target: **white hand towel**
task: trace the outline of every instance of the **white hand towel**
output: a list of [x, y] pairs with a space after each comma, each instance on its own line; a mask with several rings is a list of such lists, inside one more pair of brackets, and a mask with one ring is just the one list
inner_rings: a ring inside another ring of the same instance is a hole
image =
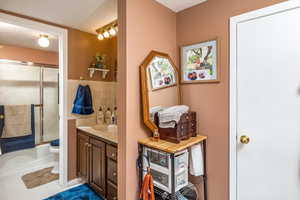
[[159, 112], [158, 111], [159, 121], [159, 127], [162, 128], [174, 128], [175, 126], [179, 121], [182, 115], [183, 114], [189, 111], [189, 107], [185, 105], [178, 105], [176, 106], [169, 107]]
[[204, 175], [203, 160], [203, 156], [201, 144], [196, 144], [190, 148], [190, 156], [189, 171], [191, 175], [195, 176], [199, 176]]

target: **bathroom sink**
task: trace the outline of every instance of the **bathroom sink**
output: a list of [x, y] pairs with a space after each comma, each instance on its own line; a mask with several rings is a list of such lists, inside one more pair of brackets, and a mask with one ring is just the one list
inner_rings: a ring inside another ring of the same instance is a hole
[[117, 132], [117, 125], [108, 125], [98, 124], [91, 127], [95, 130], [96, 130], [104, 132]]
[[101, 131], [105, 131], [103, 132], [107, 131], [107, 125], [98, 124], [91, 127], [95, 130]]

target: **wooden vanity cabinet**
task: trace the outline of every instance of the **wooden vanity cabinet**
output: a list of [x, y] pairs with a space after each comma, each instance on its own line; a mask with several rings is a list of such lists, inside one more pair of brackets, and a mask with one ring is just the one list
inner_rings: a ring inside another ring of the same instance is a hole
[[86, 179], [88, 182], [89, 172], [88, 168], [89, 158], [88, 149], [89, 137], [84, 134], [78, 133], [77, 140], [77, 176]]
[[97, 191], [97, 193], [101, 194], [101, 195], [105, 196], [106, 192], [106, 170], [105, 147], [105, 143], [101, 141], [93, 139], [90, 139], [89, 151], [90, 157], [90, 168], [89, 170], [90, 174], [89, 179], [89, 183], [93, 189]]
[[99, 194], [104, 197], [108, 200], [117, 200], [117, 146], [113, 143], [102, 139], [85, 132], [77, 130], [77, 173], [78, 177], [84, 178], [89, 185]]

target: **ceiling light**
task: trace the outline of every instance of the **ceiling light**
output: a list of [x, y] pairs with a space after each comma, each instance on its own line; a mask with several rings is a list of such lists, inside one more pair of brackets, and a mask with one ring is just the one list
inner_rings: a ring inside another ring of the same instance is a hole
[[28, 63], [26, 64], [31, 66], [35, 63], [31, 62], [27, 62]]
[[98, 35], [98, 39], [101, 40], [105, 39], [104, 38], [104, 37], [100, 32]]
[[38, 42], [39, 46], [44, 47], [44, 48], [49, 46], [50, 44], [50, 42], [47, 35], [40, 35], [40, 39], [39, 37]]
[[114, 27], [111, 27], [109, 31], [109, 33], [111, 36], [115, 36], [117, 32], [116, 31]]
[[107, 31], [106, 30], [103, 34], [104, 38], [109, 38], [110, 36], [109, 32]]

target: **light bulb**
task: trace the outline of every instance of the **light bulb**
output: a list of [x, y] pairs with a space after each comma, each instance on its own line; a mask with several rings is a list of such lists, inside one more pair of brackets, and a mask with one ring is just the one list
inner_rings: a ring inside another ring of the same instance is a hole
[[39, 37], [38, 42], [39, 46], [44, 47], [44, 48], [49, 46], [50, 44], [50, 42], [47, 35], [40, 35], [40, 39]]
[[100, 32], [98, 35], [98, 39], [101, 40], [105, 39], [104, 38], [104, 37]]
[[103, 34], [103, 35], [105, 38], [109, 38], [110, 36], [109, 32], [107, 31], [106, 30]]
[[109, 34], [113, 36], [115, 36], [117, 32], [116, 31], [112, 26], [110, 30], [109, 29]]

